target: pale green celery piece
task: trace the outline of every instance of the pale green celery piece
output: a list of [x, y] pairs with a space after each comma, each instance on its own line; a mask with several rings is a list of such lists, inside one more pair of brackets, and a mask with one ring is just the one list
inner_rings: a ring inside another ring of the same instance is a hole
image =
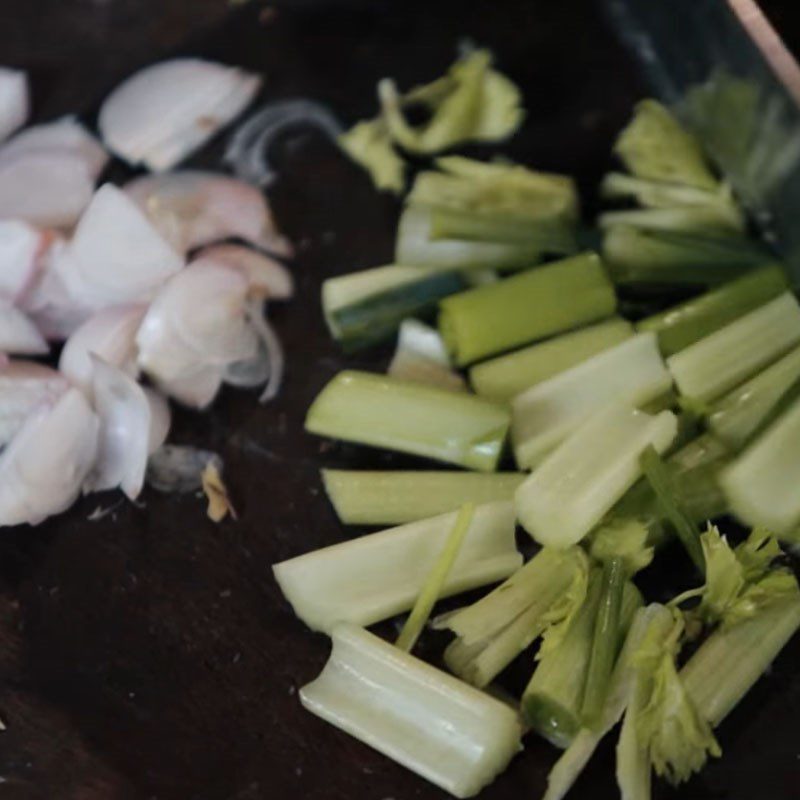
[[[274, 565], [273, 571], [280, 588], [296, 613], [310, 628], [328, 633], [340, 622], [369, 625], [411, 609], [423, 585], [425, 577], [436, 563], [457, 517], [457, 512], [452, 512], [330, 546]], [[509, 502], [495, 502], [477, 506], [465, 539], [440, 595], [449, 596], [504, 579], [516, 571], [522, 562], [515, 545], [513, 508]]]
[[575, 737], [572, 743], [552, 768], [548, 777], [548, 787], [543, 800], [563, 800], [583, 770], [602, 739], [619, 721], [628, 705], [636, 675], [635, 671], [634, 656], [639, 650], [644, 638], [664, 636], [671, 630], [674, 623], [674, 617], [666, 607], [653, 603], [639, 610], [635, 615], [613, 673], [601, 721], [596, 729], [582, 728]]
[[665, 106], [653, 99], [646, 99], [637, 104], [633, 118], [620, 135], [615, 143], [614, 152], [623, 162], [630, 172], [639, 178], [664, 181], [670, 183], [682, 184], [708, 190], [716, 190], [718, 182], [709, 170], [698, 141], [685, 129]]
[[651, 800], [652, 771], [648, 752], [641, 739], [636, 721], [641, 712], [641, 698], [633, 691], [624, 717], [616, 750], [616, 777], [621, 800]]
[[414, 382], [436, 386], [456, 391], [466, 390], [466, 386], [462, 377], [452, 369], [447, 351], [437, 330], [415, 319], [406, 319], [400, 325], [396, 349], [387, 371], [390, 376]]
[[800, 347], [797, 347], [776, 362], [714, 403], [707, 417], [707, 423], [712, 433], [733, 449], [740, 449], [768, 416], [784, 394], [800, 377]]
[[423, 206], [407, 206], [402, 213], [398, 225], [395, 247], [395, 259], [399, 263], [435, 270], [523, 269], [537, 264], [543, 257], [537, 244], [470, 241], [451, 239], [433, 239], [431, 233], [431, 209]]
[[735, 459], [720, 475], [720, 483], [733, 513], [749, 526], [765, 526], [780, 537], [791, 537], [800, 522], [800, 455], [800, 402], [796, 402], [792, 408], [785, 413]]
[[596, 324], [557, 336], [514, 352], [477, 364], [470, 369], [469, 377], [474, 390], [480, 395], [496, 401], [507, 401], [523, 391], [543, 382], [632, 337], [632, 325], [627, 321], [615, 316]]
[[661, 356], [655, 334], [642, 332], [517, 395], [512, 401], [512, 440], [516, 459], [520, 468], [535, 468], [555, 448], [597, 411], [614, 402], [625, 403], [639, 408], [669, 392], [673, 382]]
[[376, 188], [399, 194], [403, 190], [405, 183], [406, 163], [395, 149], [384, 119], [361, 121], [339, 137], [337, 141], [341, 148], [357, 163], [368, 171]]
[[508, 278], [491, 285], [469, 290], [444, 299], [440, 305], [439, 328], [456, 364], [462, 366], [511, 348], [553, 335], [608, 316], [616, 309], [616, 295], [598, 256], [593, 253], [582, 253]]
[[713, 206], [709, 207], [685, 207], [608, 211], [599, 215], [597, 222], [602, 231], [620, 225], [628, 226], [651, 231], [666, 231], [695, 232], [699, 234], [724, 235], [729, 232], [738, 233], [742, 231], [741, 220], [736, 218], [732, 219], [727, 210]]
[[640, 455], [650, 444], [660, 453], [668, 448], [677, 433], [677, 419], [672, 412], [667, 411], [651, 416], [622, 404], [613, 404], [592, 416], [556, 449], [517, 490], [515, 498], [518, 519], [529, 534], [542, 545], [564, 548], [579, 542], [603, 517], [641, 475]]
[[654, 548], [649, 541], [650, 533], [646, 524], [639, 519], [630, 517], [611, 516], [593, 531], [589, 543], [589, 551], [594, 560], [605, 563], [612, 558], [621, 558], [625, 565], [626, 574], [631, 576], [645, 568], [652, 562], [654, 555]]
[[643, 206], [650, 208], [705, 208], [714, 207], [722, 214], [727, 215], [735, 227], [740, 228], [744, 227], [744, 218], [736, 203], [731, 188], [726, 184], [721, 184], [714, 190], [702, 189], [685, 185], [638, 178], [627, 174], [611, 172], [604, 177], [601, 184], [601, 194], [608, 198], [632, 198]]
[[713, 633], [698, 649], [680, 672], [683, 684], [701, 716], [714, 727], [718, 726], [767, 670], [783, 648], [800, 627], [800, 596], [766, 607], [757, 616]]
[[736, 278], [751, 268], [775, 259], [761, 243], [739, 236], [713, 236], [681, 231], [655, 231], [619, 224], [604, 233], [602, 251], [610, 273], [615, 282], [625, 284], [674, 284], [694, 286], [713, 286]]
[[668, 358], [667, 363], [680, 393], [694, 401], [707, 402], [717, 399], [785, 354], [800, 343], [800, 305], [790, 292], [786, 292]]
[[459, 511], [455, 522], [446, 540], [443, 548], [427, 577], [397, 640], [396, 646], [410, 653], [423, 630], [433, 608], [440, 596], [469, 529], [475, 512], [475, 505], [467, 502]]
[[[512, 134], [522, 122], [524, 113], [520, 106], [521, 96], [516, 86], [504, 76], [490, 68], [491, 56], [486, 50], [475, 50], [458, 60], [448, 71], [449, 83], [437, 82], [437, 90], [431, 97], [424, 87], [418, 87], [402, 97], [390, 79], [385, 79], [378, 84], [378, 92], [383, 118], [393, 139], [409, 152], [425, 154], [436, 153], [461, 143], [472, 141], [499, 141]], [[415, 127], [408, 123], [403, 113], [403, 105], [410, 101], [423, 102], [429, 106], [431, 117], [425, 124]]]
[[397, 265], [388, 265], [327, 279], [322, 286], [322, 304], [327, 325], [332, 335], [346, 349], [356, 349], [392, 336], [406, 317], [429, 312], [441, 298], [464, 288], [465, 284], [458, 274]]
[[655, 331], [659, 337], [659, 344], [664, 355], [669, 356], [685, 348], [785, 292], [789, 286], [786, 276], [780, 265], [769, 265], [750, 272], [713, 290], [660, 313], [642, 320], [635, 325], [638, 331]]
[[331, 655], [321, 675], [300, 690], [300, 699], [305, 708], [458, 798], [472, 797], [492, 781], [521, 749], [521, 726], [517, 715], [503, 703], [387, 643], [366, 631], [351, 625], [342, 625], [333, 630]]
[[306, 416], [306, 430], [312, 433], [361, 444], [405, 452], [455, 464], [480, 471], [494, 471], [502, 451], [509, 424], [509, 413], [506, 408], [475, 396], [370, 373], [349, 370], [341, 372], [330, 381], [315, 399]]
[[479, 504], [500, 500], [513, 500], [514, 491], [528, 477], [522, 473], [476, 473], [457, 471], [358, 471], [323, 469], [322, 474], [325, 490], [341, 522], [359, 525], [397, 525], [456, 510], [465, 503], [471, 501]]
[[479, 601], [436, 622], [434, 626], [451, 630], [457, 637], [445, 651], [445, 662], [452, 671], [463, 679], [479, 687], [485, 687], [521, 652], [550, 627], [572, 618], [584, 602], [588, 581], [589, 561], [580, 547], [561, 552], [545, 548], [499, 587]]

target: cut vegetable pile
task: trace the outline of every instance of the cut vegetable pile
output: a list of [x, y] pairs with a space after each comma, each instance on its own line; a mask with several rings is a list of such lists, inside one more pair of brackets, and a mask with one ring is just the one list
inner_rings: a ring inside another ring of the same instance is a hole
[[[765, 671], [800, 625], [800, 590], [779, 543], [800, 541], [800, 309], [780, 263], [748, 230], [746, 216], [729, 187], [718, 179], [697, 141], [665, 106], [646, 99], [616, 142], [615, 153], [625, 170], [606, 175], [601, 194], [617, 206], [600, 214], [601, 254], [580, 249], [578, 197], [573, 180], [504, 161], [483, 162], [449, 154], [422, 166], [406, 195], [397, 230], [395, 263], [330, 279], [322, 287], [322, 304], [331, 335], [349, 352], [399, 336], [387, 374], [343, 370], [324, 387], [306, 414], [309, 433], [462, 468], [383, 471], [323, 469], [324, 487], [342, 524], [392, 526], [274, 565], [274, 575], [295, 612], [309, 627], [331, 636], [333, 651], [320, 677], [299, 692], [304, 707], [459, 798], [475, 795], [538, 735], [563, 751], [550, 773], [545, 800], [564, 798], [601, 741], [620, 724], [616, 775], [622, 798], [648, 800], [654, 775], [679, 784], [723, 753], [714, 730]], [[481, 50], [464, 55], [443, 78], [402, 95], [390, 80], [380, 83], [380, 116], [358, 124], [340, 139], [344, 152], [371, 171], [378, 188], [403, 189], [406, 153], [431, 157], [462, 142], [505, 138], [522, 121], [518, 92]], [[440, 660], [429, 664], [412, 654], [437, 601], [483, 587], [486, 594], [431, 618], [428, 627], [450, 638]], [[647, 573], [670, 546], [685, 549], [669, 603], [649, 599]], [[514, 661], [528, 670], [528, 686], [514, 698], [502, 687], [504, 670]], [[364, 629], [408, 612], [394, 645]], [[417, 103], [429, 108], [428, 122], [412, 127], [404, 111]], [[517, 551], [516, 525], [528, 535], [527, 560]], [[688, 298], [666, 309], [663, 296]]]
[[[163, 491], [203, 489], [209, 498], [209, 516], [216, 521], [233, 512], [222, 481], [220, 460], [212, 454], [165, 446], [171, 423], [169, 399], [198, 410], [208, 408], [224, 384], [253, 388], [263, 385], [263, 399], [272, 398], [280, 387], [283, 359], [280, 344], [265, 317], [266, 301], [289, 299], [293, 290], [291, 274], [275, 257], [290, 257], [293, 248], [277, 229], [261, 190], [224, 174], [175, 168], [251, 103], [261, 84], [258, 75], [200, 59], [174, 59], [146, 68], [125, 81], [104, 101], [99, 114], [100, 141], [77, 118], [69, 117], [17, 131], [28, 119], [29, 93], [25, 74], [0, 69], [0, 446], [0, 526], [38, 522], [69, 507], [80, 494], [120, 488], [132, 501], [139, 496], [146, 477]], [[110, 151], [129, 163], [157, 170], [118, 186], [102, 180]], [[46, 357], [63, 342], [57, 364], [35, 362], [20, 357]]]

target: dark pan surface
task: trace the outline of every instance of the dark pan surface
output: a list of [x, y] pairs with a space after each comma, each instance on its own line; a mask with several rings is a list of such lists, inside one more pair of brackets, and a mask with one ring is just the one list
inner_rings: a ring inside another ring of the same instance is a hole
[[[322, 492], [317, 471], [321, 465], [390, 466], [401, 460], [347, 446], [330, 446], [302, 433], [303, 413], [318, 390], [344, 363], [379, 369], [387, 363], [385, 349], [345, 361], [325, 332], [317, 298], [322, 277], [391, 261], [396, 202], [376, 194], [365, 177], [321, 137], [294, 136], [275, 154], [283, 174], [271, 195], [279, 222], [298, 244], [296, 300], [273, 316], [290, 356], [286, 386], [274, 405], [259, 407], [253, 394], [228, 390], [207, 415], [178, 410], [171, 440], [219, 450], [226, 462], [226, 477], [242, 518], [217, 526], [207, 520], [201, 499], [144, 493], [140, 506], [121, 502], [117, 495], [92, 496], [39, 528], [6, 530], [0, 538], [0, 715], [9, 727], [0, 737], [0, 797], [15, 800], [256, 800], [260, 798], [320, 800], [424, 800], [445, 797], [441, 792], [301, 710], [295, 692], [323, 665], [329, 646], [293, 617], [271, 578], [270, 564], [355, 534], [340, 528]], [[236, 13], [183, 48], [264, 72], [267, 98], [309, 97], [328, 104], [346, 124], [373, 112], [376, 79], [391, 74], [404, 86], [441, 74], [464, 36], [494, 49], [500, 66], [523, 87], [529, 116], [523, 131], [501, 151], [536, 167], [574, 173], [588, 190], [607, 167], [611, 139], [642, 92], [637, 71], [588, 2], [422, 2], [353, 4], [279, 3], [266, 15], [256, 6]], [[60, 3], [63, 27], [85, 30], [86, 58], [64, 51], [40, 44], [28, 63], [21, 41], [27, 17], [55, 4], [34, 2], [28, 11], [6, 1], [15, 60], [33, 65], [44, 116], [94, 106], [104, 91], [128, 70], [178, 45], [181, 26], [208, 27], [226, 11], [220, 4], [146, 3]], [[798, 741], [800, 643], [796, 640], [719, 732], [725, 756], [679, 792], [658, 785], [654, 797], [791, 800], [800, 795], [800, 748]], [[540, 796], [556, 752], [540, 740], [530, 739], [526, 753], [482, 796], [490, 800]], [[612, 745], [606, 744], [583, 774], [574, 798], [614, 798]], [[99, 521], [86, 520], [98, 505], [116, 509]], [[77, 64], [68, 82], [55, 73], [66, 62]], [[218, 163], [218, 143], [198, 163]], [[146, 5], [157, 18], [148, 23], [140, 14]], [[92, 18], [107, 24], [86, 34]]]

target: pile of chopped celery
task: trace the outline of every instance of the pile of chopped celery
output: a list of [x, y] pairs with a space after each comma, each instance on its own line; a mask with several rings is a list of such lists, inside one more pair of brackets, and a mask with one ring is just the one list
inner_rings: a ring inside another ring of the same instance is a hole
[[[324, 387], [307, 412], [306, 428], [313, 434], [435, 461], [415, 471], [323, 469], [324, 488], [341, 523], [389, 527], [275, 564], [273, 572], [287, 600], [307, 626], [330, 635], [334, 648], [321, 676], [299, 692], [303, 706], [457, 797], [471, 797], [496, 777], [523, 746], [562, 749], [551, 771], [544, 800], [564, 798], [601, 740], [619, 726], [616, 777], [623, 799], [650, 799], [653, 775], [677, 785], [723, 753], [714, 730], [764, 673], [800, 625], [800, 589], [780, 544], [800, 541], [800, 310], [780, 264], [748, 233], [743, 209], [706, 160], [698, 142], [663, 105], [647, 99], [619, 137], [614, 151], [626, 172], [609, 172], [600, 188], [617, 207], [598, 216], [603, 255], [578, 248], [579, 203], [572, 179], [508, 163], [442, 157], [417, 175], [399, 218], [395, 264], [333, 278], [323, 284], [323, 306], [332, 335], [348, 350], [400, 335], [386, 374], [343, 370]], [[516, 91], [478, 50], [460, 60], [444, 78], [401, 96], [390, 81], [380, 85], [381, 116], [348, 132], [342, 146], [372, 170], [378, 184], [399, 189], [404, 168], [398, 149], [431, 155], [458, 142], [509, 134], [521, 118]], [[684, 548], [684, 572], [673, 575], [674, 598], [648, 597], [648, 572], [658, 567], [662, 550]], [[413, 654], [431, 627], [448, 636], [440, 669]], [[524, 690], [512, 696], [503, 687], [503, 674], [513, 661], [530, 675]], [[628, 319], [624, 302], [644, 285], [654, 313]], [[431, 106], [431, 121], [415, 129], [405, 120], [403, 106], [417, 101]], [[432, 616], [437, 602], [477, 588], [486, 592], [476, 600]], [[395, 644], [364, 630], [405, 614]], [[665, 309], [652, 286], [680, 287], [690, 298]], [[519, 528], [535, 543], [527, 561], [517, 549]]]

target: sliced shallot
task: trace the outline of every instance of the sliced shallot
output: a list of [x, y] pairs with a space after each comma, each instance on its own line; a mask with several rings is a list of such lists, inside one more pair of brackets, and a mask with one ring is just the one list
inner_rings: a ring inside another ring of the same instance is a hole
[[207, 258], [239, 270], [247, 276], [250, 286], [250, 295], [272, 300], [288, 300], [294, 295], [294, 283], [292, 275], [286, 267], [274, 258], [251, 248], [235, 244], [219, 244], [204, 248], [199, 254], [199, 258]]
[[146, 311], [146, 305], [132, 304], [111, 307], [96, 313], [72, 333], [62, 350], [59, 362], [59, 370], [75, 385], [89, 392], [95, 370], [92, 360], [92, 355], [98, 356], [107, 364], [135, 377], [138, 373], [135, 338], [137, 330]]
[[125, 191], [147, 215], [153, 224], [177, 251], [186, 253], [198, 247], [229, 238], [239, 238], [283, 256], [291, 255], [291, 245], [277, 230], [265, 198], [259, 189], [229, 176], [203, 171], [186, 170], [146, 176], [135, 179], [124, 187]]
[[171, 412], [168, 400], [160, 392], [145, 386], [143, 390], [150, 407], [150, 428], [148, 438], [148, 456], [153, 454], [163, 445], [167, 438], [171, 425]]
[[23, 301], [36, 282], [42, 266], [44, 254], [55, 238], [53, 232], [40, 230], [22, 220], [0, 220], [0, 299], [14, 304]]
[[0, 303], [0, 351], [10, 354], [29, 355], [42, 355], [49, 352], [49, 345], [36, 326], [24, 313], [14, 306]]
[[142, 164], [154, 171], [170, 169], [200, 147], [246, 108], [260, 88], [260, 78], [237, 68], [195, 58], [177, 58], [144, 68], [120, 84], [104, 102], [99, 115], [99, 129], [108, 147], [131, 164]]
[[30, 104], [28, 80], [25, 72], [5, 67], [0, 67], [0, 140], [4, 139], [25, 123], [28, 117]]
[[150, 404], [141, 386], [125, 372], [92, 355], [91, 359], [93, 368], [92, 383], [93, 404], [100, 421], [97, 457], [95, 463], [84, 484], [84, 491], [102, 491], [120, 487], [129, 499], [135, 500], [141, 491], [147, 463], [151, 421]]
[[51, 406], [32, 413], [0, 456], [0, 527], [25, 523], [36, 524], [49, 516], [65, 510], [75, 501], [87, 476], [93, 465], [97, 454], [99, 422], [81, 391], [77, 389], [70, 389]]

